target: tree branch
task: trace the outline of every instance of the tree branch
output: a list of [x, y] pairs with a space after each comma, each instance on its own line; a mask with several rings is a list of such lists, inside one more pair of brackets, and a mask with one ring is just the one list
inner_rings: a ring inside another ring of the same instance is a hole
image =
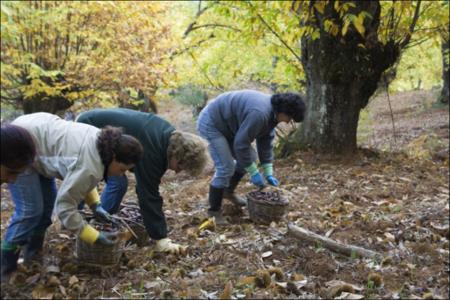
[[399, 46], [400, 48], [404, 48], [409, 42], [413, 33], [419, 17], [420, 15], [420, 10], [421, 0], [418, 0], [416, 8], [414, 14], [413, 19], [409, 27], [409, 31], [406, 35], [406, 36], [402, 42], [400, 42]]
[[194, 45], [189, 46], [181, 50], [173, 52], [170, 56], [169, 59], [173, 59], [174, 57], [182, 54], [193, 49], [198, 47], [205, 42], [215, 37], [216, 36], [212, 33], [209, 37], [199, 41], [199, 42]]
[[211, 7], [212, 6], [205, 6], [204, 8], [200, 9], [201, 5], [201, 1], [200, 1], [198, 9], [198, 11], [193, 22], [189, 24], [183, 35], [183, 38], [186, 38], [188, 34], [192, 31], [192, 29], [195, 25], [196, 24], [198, 19], [205, 11]]
[[205, 25], [193, 26], [191, 27], [190, 32], [191, 32], [198, 29], [208, 27], [220, 27], [230, 29], [236, 31], [241, 32], [241, 30], [232, 26], [223, 24], [203, 24]]
[[[299, 55], [289, 46], [275, 30], [271, 27], [269, 25], [260, 14], [256, 13], [257, 16], [260, 20], [280, 41], [298, 60], [299, 61], [301, 61], [301, 59]], [[252, 8], [253, 6], [253, 4], [249, 2], [247, 2]]]

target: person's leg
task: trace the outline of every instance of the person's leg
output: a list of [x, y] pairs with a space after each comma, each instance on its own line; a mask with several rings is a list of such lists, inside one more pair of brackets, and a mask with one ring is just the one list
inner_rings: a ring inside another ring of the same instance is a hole
[[[238, 206], [244, 206], [247, 204], [247, 200], [243, 197], [236, 194], [235, 190], [237, 186], [243, 177], [246, 175], [245, 166], [242, 166], [238, 161], [235, 166], [235, 170], [233, 175], [231, 176], [228, 187], [225, 189], [223, 197], [229, 200], [234, 204]], [[256, 161], [256, 153], [252, 147], [251, 152], [252, 161]], [[233, 157], [234, 155], [234, 151], [232, 151]]]
[[15, 183], [8, 185], [15, 207], [14, 212], [4, 236], [1, 247], [1, 272], [2, 282], [14, 271], [17, 269], [17, 262], [20, 250], [19, 247], [26, 244], [29, 238], [42, 218], [43, 208], [43, 201], [39, 176], [35, 171], [30, 169], [19, 175]]
[[122, 176], [109, 176], [108, 181], [101, 195], [101, 204], [102, 208], [106, 210], [109, 214], [115, 213], [119, 210], [120, 204], [127, 190], [128, 186], [128, 180], [125, 174]]
[[210, 207], [208, 211], [209, 216], [215, 217], [217, 225], [225, 225], [228, 223], [225, 218], [223, 218], [221, 210], [223, 196], [225, 188], [229, 185], [230, 178], [234, 171], [234, 162], [227, 140], [223, 137], [210, 140], [208, 148], [215, 165], [215, 173], [210, 185], [209, 196], [208, 200], [209, 200]]
[[222, 217], [221, 209], [224, 190], [229, 184], [229, 180], [234, 171], [234, 161], [229, 144], [225, 137], [215, 128], [207, 112], [203, 111], [200, 114], [197, 124], [197, 129], [201, 136], [209, 142], [208, 149], [215, 166], [215, 173], [211, 182], [209, 192], [208, 201], [210, 206], [208, 210], [208, 215], [215, 218], [217, 224], [222, 224], [224, 225], [228, 223], [225, 218]]
[[39, 180], [40, 180], [43, 203], [43, 213], [41, 219], [39, 223], [34, 230], [28, 240], [28, 241], [23, 250], [24, 260], [25, 264], [30, 262], [41, 257], [45, 235], [47, 228], [51, 225], [52, 221], [51, 219], [55, 201], [57, 192], [57, 190], [54, 178], [49, 178], [39, 175]]

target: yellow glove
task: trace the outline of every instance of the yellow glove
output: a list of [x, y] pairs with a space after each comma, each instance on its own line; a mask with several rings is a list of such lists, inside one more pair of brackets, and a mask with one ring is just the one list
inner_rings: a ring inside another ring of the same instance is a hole
[[82, 230], [79, 236], [80, 236], [81, 239], [87, 243], [92, 244], [98, 239], [100, 233], [94, 228], [90, 225], [86, 225]]
[[86, 196], [84, 200], [87, 205], [92, 209], [93, 205], [98, 205], [96, 204], [100, 203], [100, 197], [98, 193], [97, 188], [95, 188], [89, 192]]
[[159, 239], [156, 243], [155, 250], [157, 252], [162, 252], [176, 254], [182, 254], [186, 252], [187, 248], [187, 246], [182, 246], [178, 244], [172, 242], [170, 238], [164, 238], [160, 240]]

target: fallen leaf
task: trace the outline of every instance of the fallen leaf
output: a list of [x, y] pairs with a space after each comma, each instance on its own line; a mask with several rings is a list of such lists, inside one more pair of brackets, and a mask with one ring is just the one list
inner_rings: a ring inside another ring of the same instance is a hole
[[47, 273], [58, 273], [60, 272], [60, 268], [58, 266], [54, 265], [51, 265], [47, 267], [46, 270]]
[[53, 289], [49, 287], [44, 286], [43, 284], [38, 284], [32, 291], [32, 295], [33, 299], [52, 299], [53, 297]]
[[247, 276], [249, 277], [245, 277], [239, 280], [238, 285], [239, 286], [247, 285], [251, 285], [255, 283], [255, 276]]
[[49, 286], [59, 286], [61, 284], [60, 280], [55, 276], [53, 275], [48, 279], [46, 284]]
[[268, 252], [264, 252], [261, 256], [263, 257], [261, 258], [266, 258], [272, 256], [273, 252], [272, 254], [272, 251], [266, 251]]
[[324, 284], [328, 287], [333, 287], [343, 285], [350, 285], [354, 290], [358, 291], [362, 291], [364, 289], [361, 287], [356, 285], [350, 284], [346, 282], [339, 280], [332, 280], [327, 282]]
[[395, 242], [395, 236], [392, 234], [388, 232], [385, 232], [384, 235], [387, 239], [387, 240], [391, 242]]
[[229, 280], [226, 285], [222, 293], [219, 297], [219, 299], [231, 299], [232, 294], [233, 290], [233, 286], [231, 280]]
[[364, 299], [364, 295], [356, 294], [347, 292], [343, 292], [337, 297], [333, 299], [350, 299], [355, 300]]
[[74, 275], [70, 277], [69, 282], [69, 286], [75, 285], [74, 284], [79, 282], [79, 279]]
[[201, 224], [198, 229], [200, 230], [198, 231], [206, 230], [206, 229], [214, 231], [216, 227], [215, 220], [214, 216], [213, 218], [208, 219]]
[[122, 231], [118, 233], [117, 234], [117, 239], [121, 241], [126, 241], [130, 240], [133, 236], [131, 232], [128, 230], [124, 230], [126, 231]]
[[38, 273], [32, 276], [27, 278], [26, 281], [27, 284], [31, 285], [35, 283], [39, 280], [40, 276], [40, 273]]

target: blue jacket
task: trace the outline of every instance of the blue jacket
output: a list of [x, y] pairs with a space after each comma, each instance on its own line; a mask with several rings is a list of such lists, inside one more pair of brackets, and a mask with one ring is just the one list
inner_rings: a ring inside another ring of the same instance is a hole
[[224, 93], [218, 96], [204, 108], [206, 114], [208, 114], [214, 125], [227, 139], [229, 143], [233, 148], [236, 160], [245, 167], [252, 165], [251, 144], [256, 138], [257, 149], [260, 163], [268, 163], [273, 161], [273, 147], [272, 143], [275, 136], [274, 128], [276, 127], [277, 121], [270, 101], [271, 95], [256, 91], [250, 90], [240, 90]]

